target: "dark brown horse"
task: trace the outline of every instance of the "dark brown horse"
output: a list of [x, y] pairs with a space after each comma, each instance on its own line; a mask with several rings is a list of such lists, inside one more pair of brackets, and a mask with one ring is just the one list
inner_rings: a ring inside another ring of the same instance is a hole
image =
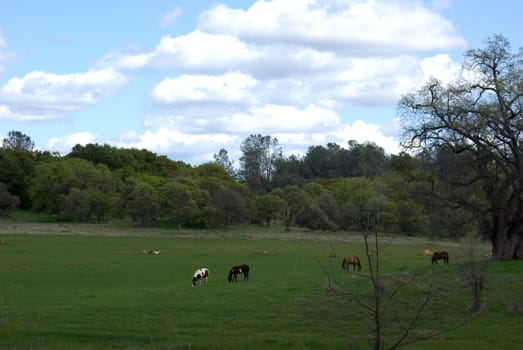
[[442, 252], [434, 252], [434, 254], [432, 256], [432, 264], [437, 263], [438, 260], [443, 260], [444, 263], [448, 263], [449, 261], [449, 256], [448, 252], [444, 251], [440, 251]]
[[231, 282], [237, 282], [237, 275], [241, 273], [243, 273], [244, 277], [244, 281], [248, 280], [249, 276], [249, 266], [245, 264], [234, 266], [233, 266], [230, 271], [228, 277], [228, 281]]
[[355, 270], [357, 265], [359, 271], [360, 269], [361, 271], [361, 263], [359, 258], [355, 256], [348, 256], [350, 257], [345, 257], [342, 262], [342, 267], [346, 272], [349, 268], [349, 265], [353, 265], [353, 270]]

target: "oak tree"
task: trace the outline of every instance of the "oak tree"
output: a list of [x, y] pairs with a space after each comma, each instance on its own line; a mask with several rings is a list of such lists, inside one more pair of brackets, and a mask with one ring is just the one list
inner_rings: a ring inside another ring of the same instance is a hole
[[474, 214], [493, 246], [493, 256], [498, 259], [523, 259], [523, 70], [523, 52], [513, 53], [506, 37], [498, 35], [488, 39], [484, 48], [471, 50], [466, 53], [463, 68], [463, 77], [454, 82], [446, 84], [438, 80], [432, 79], [418, 91], [403, 96], [398, 106], [405, 130], [404, 146], [411, 150], [444, 150], [454, 155], [462, 170], [455, 179], [447, 177], [447, 183], [452, 189], [449, 202], [465, 208]]

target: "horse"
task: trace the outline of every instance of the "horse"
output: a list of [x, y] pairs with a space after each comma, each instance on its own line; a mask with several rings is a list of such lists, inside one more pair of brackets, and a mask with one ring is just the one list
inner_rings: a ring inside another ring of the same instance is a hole
[[355, 256], [351, 256], [349, 257], [345, 257], [342, 262], [342, 267], [346, 272], [349, 268], [349, 265], [353, 265], [353, 270], [355, 270], [357, 265], [359, 271], [360, 269], [361, 271], [361, 263], [359, 258]]
[[231, 282], [237, 282], [237, 275], [241, 273], [243, 273], [244, 277], [244, 281], [248, 280], [249, 276], [249, 266], [245, 264], [234, 266], [230, 269], [230, 271], [228, 277], [228, 281]]
[[438, 260], [443, 260], [444, 263], [448, 263], [449, 261], [449, 256], [448, 252], [444, 251], [440, 252], [434, 252], [434, 254], [432, 256], [432, 264], [437, 263]]
[[192, 280], [192, 286], [194, 287], [199, 280], [200, 284], [202, 279], [205, 281], [205, 285], [207, 285], [207, 282], [209, 274], [209, 270], [206, 268], [200, 268], [202, 269], [197, 269], [194, 274]]

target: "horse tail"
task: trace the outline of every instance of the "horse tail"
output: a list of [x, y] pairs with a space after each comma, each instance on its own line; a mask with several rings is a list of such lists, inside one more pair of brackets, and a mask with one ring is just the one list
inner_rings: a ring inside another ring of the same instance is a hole
[[357, 258], [358, 271], [359, 270], [361, 270], [361, 263], [359, 258]]

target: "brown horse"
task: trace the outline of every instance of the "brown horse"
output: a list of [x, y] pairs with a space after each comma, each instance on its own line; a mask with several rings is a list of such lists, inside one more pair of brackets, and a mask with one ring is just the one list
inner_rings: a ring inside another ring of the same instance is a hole
[[434, 252], [434, 254], [432, 256], [432, 264], [437, 263], [438, 260], [443, 260], [444, 263], [448, 263], [449, 261], [449, 256], [448, 252], [444, 251], [440, 252]]
[[349, 268], [349, 265], [353, 265], [353, 270], [355, 270], [357, 265], [359, 271], [360, 269], [361, 271], [361, 263], [359, 258], [355, 256], [348, 256], [350, 257], [345, 257], [342, 262], [342, 267], [346, 272]]

